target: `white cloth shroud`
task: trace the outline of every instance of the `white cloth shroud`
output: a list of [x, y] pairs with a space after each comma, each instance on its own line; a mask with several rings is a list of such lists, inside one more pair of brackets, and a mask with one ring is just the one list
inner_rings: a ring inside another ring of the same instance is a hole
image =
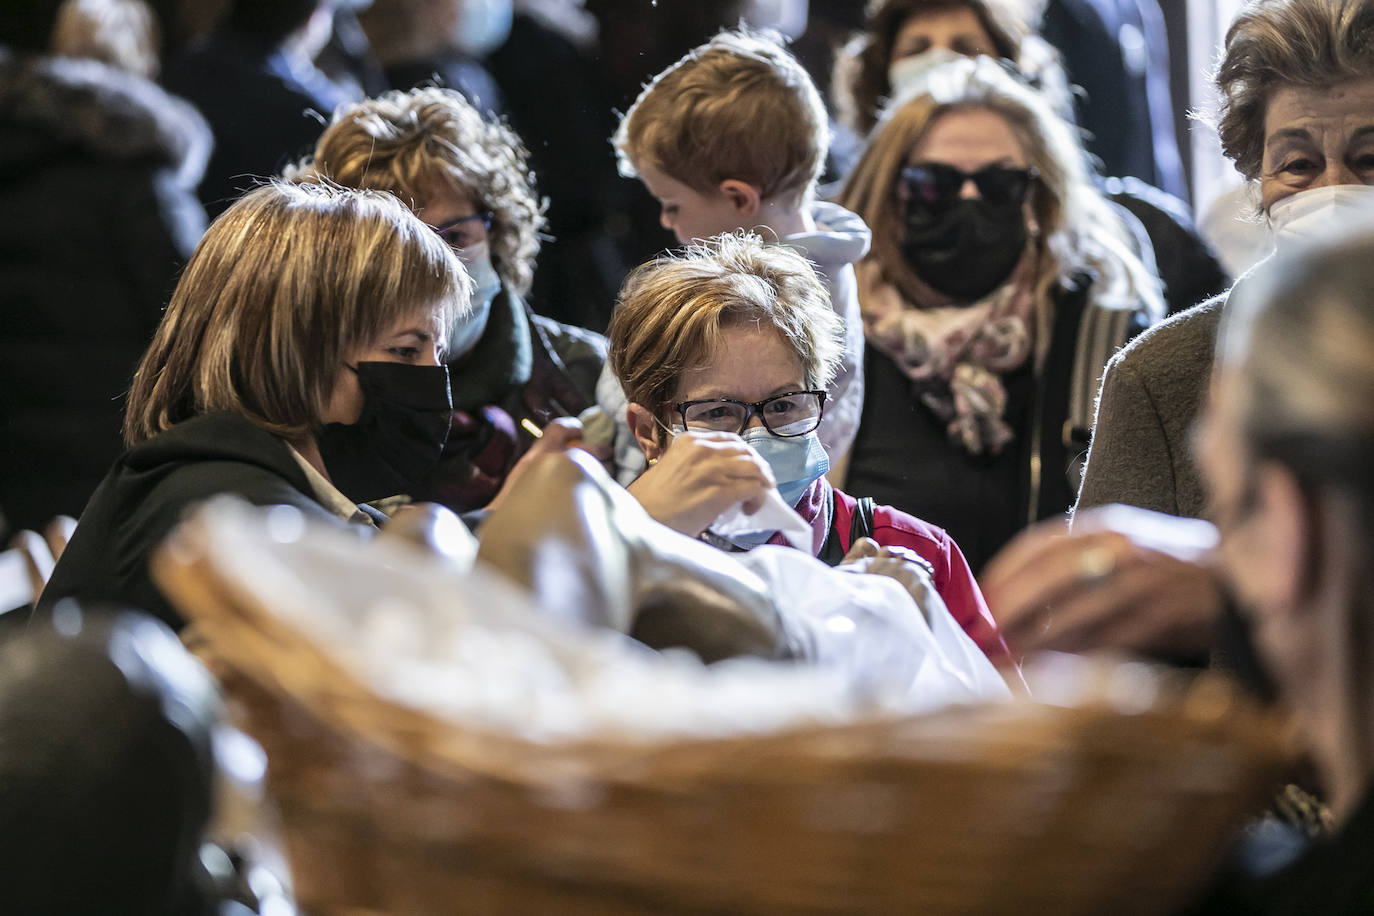
[[767, 545], [745, 554], [719, 554], [719, 565], [741, 564], [740, 574], [762, 576], [775, 598], [786, 637], [800, 657], [790, 663], [743, 657], [705, 666], [688, 652], [655, 653], [613, 631], [544, 616], [527, 595], [479, 565], [465, 573], [419, 551], [314, 523], [287, 507], [255, 508], [228, 500], [203, 509], [224, 570], [286, 626], [309, 638], [316, 648], [383, 697], [467, 726], [495, 728], [536, 741], [619, 737], [650, 741], [685, 735], [720, 736], [856, 720], [873, 714], [923, 712], [955, 703], [998, 701], [1010, 695], [999, 675], [941, 604], [921, 613], [903, 586], [887, 577], [834, 570], [803, 551]]
[[752, 536], [770, 535], [775, 532], [780, 532], [792, 547], [809, 553], [813, 551], [813, 528], [791, 507], [786, 504], [776, 488], [771, 488], [762, 505], [754, 514], [746, 514], [741, 503], [735, 505], [719, 516], [711, 525], [709, 530], [714, 534], [727, 540], [747, 540]]
[[927, 606], [919, 609], [905, 587], [890, 577], [830, 567], [807, 553], [778, 546], [766, 546], [730, 557], [763, 578], [769, 585], [791, 643], [803, 657], [825, 669], [834, 670], [880, 706], [922, 712], [955, 702], [970, 702], [1009, 698], [1010, 692], [1003, 678], [931, 589]]

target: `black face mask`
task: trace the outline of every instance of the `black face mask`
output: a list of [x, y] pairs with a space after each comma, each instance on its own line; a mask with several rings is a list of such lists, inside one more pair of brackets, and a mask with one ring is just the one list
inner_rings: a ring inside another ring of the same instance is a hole
[[1006, 281], [1021, 259], [1026, 246], [1027, 236], [1021, 202], [991, 203], [984, 199], [966, 198], [928, 202], [921, 200], [918, 188], [912, 187], [906, 210], [903, 254], [916, 275], [933, 289], [960, 301], [970, 302], [982, 299]]
[[1218, 625], [1218, 640], [1223, 666], [1232, 672], [1247, 692], [1262, 703], [1272, 703], [1277, 699], [1278, 690], [1269, 668], [1254, 640], [1252, 622], [1237, 605], [1234, 596], [1227, 595]]
[[421, 366], [384, 362], [360, 362], [354, 369], [365, 400], [360, 417], [354, 424], [329, 423], [316, 435], [320, 455], [334, 485], [351, 500], [359, 503], [411, 492], [437, 464], [448, 436], [451, 416], [451, 399], [447, 366]]

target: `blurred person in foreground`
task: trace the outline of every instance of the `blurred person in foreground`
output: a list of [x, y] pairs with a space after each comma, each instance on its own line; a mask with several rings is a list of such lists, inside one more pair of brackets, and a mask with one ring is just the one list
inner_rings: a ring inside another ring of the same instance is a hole
[[[1213, 628], [1225, 599], [1214, 574], [1154, 538], [1160, 519], [1117, 508], [1095, 513], [1091, 507], [1119, 503], [1173, 516], [1206, 517], [1206, 505], [1190, 439], [1212, 369], [1217, 331], [1229, 299], [1249, 282], [1243, 278], [1232, 291], [1173, 317], [1144, 334], [1112, 359], [1104, 375], [1090, 450], [1069, 538], [1060, 522], [1027, 533], [991, 565], [982, 579], [988, 598], [1013, 641], [1025, 649], [1119, 647], [1197, 663], [1216, 647]], [[1222, 99], [1218, 127], [1224, 151], [1257, 189], [1280, 254], [1322, 234], [1347, 235], [1374, 221], [1374, 10], [1374, 0], [1257, 0], [1243, 9], [1228, 32], [1216, 80]]]
[[1366, 914], [1374, 911], [1374, 556], [1374, 317], [1374, 232], [1352, 241], [1284, 253], [1259, 268], [1233, 300], [1223, 321], [1211, 394], [1198, 431], [1198, 456], [1209, 497], [1209, 510], [1221, 534], [1217, 566], [1242, 607], [1259, 660], [1288, 708], [1313, 760], [1335, 831], [1315, 843], [1274, 828], [1249, 836], [1251, 873], [1243, 868], [1201, 908], [1203, 912], [1286, 914]]
[[411, 496], [440, 503], [460, 512], [483, 508], [494, 498], [519, 458], [540, 439], [571, 441], [582, 434], [581, 425], [570, 421], [593, 404], [607, 345], [601, 335], [536, 315], [524, 301], [533, 281], [544, 215], [522, 142], [508, 127], [483, 114], [454, 89], [427, 88], [393, 92], [339, 110], [310, 158], [286, 174], [392, 193], [411, 207], [462, 260], [475, 285], [472, 311], [453, 326], [445, 350], [453, 401], [453, 424], [439, 466]]
[[250, 916], [257, 913], [290, 916], [295, 912], [279, 874], [263, 865], [276, 858], [259, 822], [248, 836], [217, 837], [246, 799], [225, 791], [242, 784], [244, 756], [260, 771], [261, 750], [218, 723], [223, 712], [213, 679], [162, 624], [141, 614], [86, 607], [67, 601], [53, 621], [35, 625], [0, 644], [0, 820], [5, 826], [0, 845], [6, 880], [0, 888], [0, 910], [28, 916], [149, 916]]

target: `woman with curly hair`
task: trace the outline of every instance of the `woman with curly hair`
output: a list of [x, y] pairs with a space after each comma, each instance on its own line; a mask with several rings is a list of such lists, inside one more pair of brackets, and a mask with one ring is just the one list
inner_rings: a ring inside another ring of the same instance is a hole
[[[459, 254], [475, 284], [473, 313], [455, 329], [446, 346], [454, 409], [452, 429], [440, 468], [414, 496], [440, 502], [460, 512], [489, 504], [515, 463], [532, 445], [536, 433], [558, 418], [573, 417], [594, 403], [595, 383], [605, 359], [606, 345], [602, 336], [536, 315], [523, 300], [531, 285], [545, 211], [527, 165], [527, 150], [509, 127], [485, 117], [456, 91], [432, 87], [391, 93], [339, 110], [309, 160], [288, 171], [288, 177], [317, 177], [351, 187], [389, 191], [403, 200]], [[570, 436], [576, 424], [557, 424], [548, 428], [553, 435]]]
[[1086, 448], [1095, 396], [1103, 367], [1116, 348], [1164, 312], [1157, 280], [1133, 254], [1121, 221], [1091, 182], [1072, 130], [1039, 95], [985, 56], [944, 64], [928, 76], [924, 90], [897, 100], [839, 198], [841, 205], [859, 214], [873, 231], [872, 250], [856, 271], [867, 346], [865, 373], [870, 379], [849, 474], [849, 489], [943, 526], [962, 545], [976, 570], [1021, 527], [1070, 507], [1077, 485], [1076, 460]]

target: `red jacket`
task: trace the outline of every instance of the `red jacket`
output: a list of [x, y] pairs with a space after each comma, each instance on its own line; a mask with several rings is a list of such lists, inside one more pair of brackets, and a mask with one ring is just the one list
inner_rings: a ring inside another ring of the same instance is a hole
[[[872, 538], [881, 545], [909, 548], [931, 563], [934, 570], [934, 584], [953, 617], [998, 668], [1017, 666], [984, 599], [975, 578], [958, 546], [944, 530], [891, 507], [875, 504]], [[857, 499], [835, 489], [822, 476], [800, 501], [797, 510], [816, 530], [815, 543], [822, 543], [830, 532], [818, 530], [833, 513], [830, 527], [839, 538], [842, 552], [848, 552], [852, 520]], [[833, 512], [823, 511], [827, 502], [833, 505]]]

